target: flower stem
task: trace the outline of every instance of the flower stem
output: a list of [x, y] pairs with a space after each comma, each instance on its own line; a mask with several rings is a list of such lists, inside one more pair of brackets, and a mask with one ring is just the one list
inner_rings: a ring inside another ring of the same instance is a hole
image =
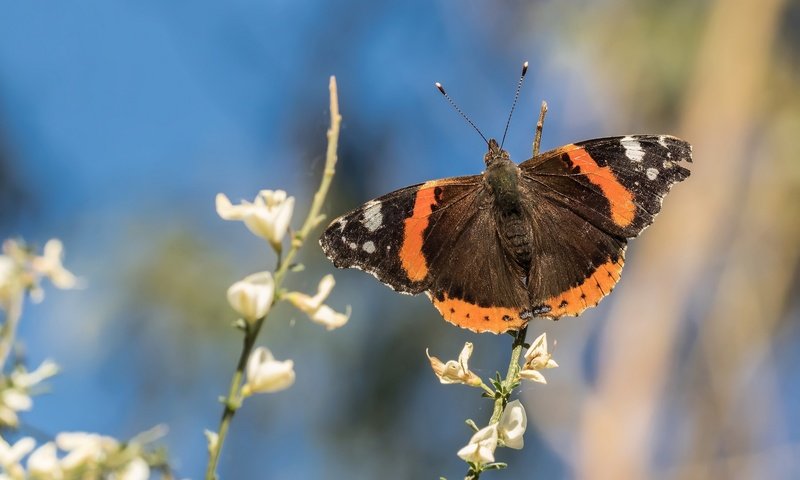
[[489, 423], [490, 425], [498, 422], [505, 408], [508, 398], [512, 392], [510, 387], [517, 379], [519, 372], [519, 360], [524, 344], [525, 339], [527, 332], [527, 326], [516, 332], [512, 346], [512, 352], [508, 368], [505, 379], [503, 383], [503, 390], [502, 394], [496, 396], [493, 413]]
[[[527, 332], [527, 326], [515, 332], [512, 347], [511, 356], [505, 378], [502, 382], [500, 389], [494, 393], [495, 400], [493, 412], [488, 425], [490, 425], [498, 423], [508, 403], [508, 399], [512, 392], [512, 386], [519, 378], [519, 361], [524, 344]], [[483, 465], [479, 464], [475, 465], [470, 464], [464, 480], [479, 480]]]
[[331, 125], [327, 132], [328, 145], [327, 147], [325, 167], [319, 188], [315, 194], [306, 220], [303, 226], [294, 236], [291, 243], [291, 247], [274, 276], [276, 289], [279, 287], [294, 257], [310, 232], [324, 220], [325, 216], [319, 214], [325, 199], [335, 172], [335, 168], [338, 158], [337, 152], [340, 127], [342, 117], [339, 112], [338, 91], [335, 77], [331, 75], [329, 84], [330, 94], [330, 111]]
[[[341, 119], [338, 104], [338, 93], [335, 77], [330, 76], [330, 99], [331, 125], [327, 133], [328, 144], [324, 171], [319, 188], [315, 194], [308, 214], [302, 227], [292, 238], [290, 249], [282, 259], [279, 257], [278, 268], [273, 276], [275, 292], [280, 291], [281, 286], [292, 260], [295, 256], [312, 230], [324, 220], [324, 216], [319, 213], [326, 197], [335, 171], [335, 166], [338, 159], [337, 150]], [[209, 460], [205, 476], [205, 480], [214, 480], [220, 455], [230, 424], [235, 413], [241, 405], [241, 387], [245, 368], [261, 328], [266, 318], [262, 317], [246, 329], [242, 349], [236, 369], [232, 377], [228, 394], [224, 402], [224, 407], [217, 433], [217, 441], [209, 448]], [[279, 300], [279, 296], [275, 297], [273, 304]]]
[[6, 362], [13, 346], [16, 335], [17, 328], [22, 311], [22, 305], [24, 298], [24, 292], [20, 291], [15, 294], [10, 296], [12, 297], [6, 306], [5, 321], [0, 329], [0, 372], [4, 371]]
[[216, 471], [222, 446], [227, 436], [231, 420], [240, 406], [241, 400], [240, 388], [244, 371], [249, 357], [261, 326], [266, 317], [262, 317], [252, 327], [248, 327], [243, 340], [243, 346], [237, 366], [232, 378], [228, 394], [224, 403], [224, 407], [217, 434], [217, 440], [215, 445], [210, 448], [209, 456], [209, 460], [205, 476], [206, 480], [212, 480], [216, 478]]

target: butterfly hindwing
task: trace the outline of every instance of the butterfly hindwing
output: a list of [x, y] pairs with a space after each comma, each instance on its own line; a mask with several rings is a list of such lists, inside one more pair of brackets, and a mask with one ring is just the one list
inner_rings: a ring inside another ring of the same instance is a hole
[[564, 316], [578, 316], [583, 310], [597, 305], [602, 298], [610, 293], [619, 279], [624, 260], [626, 239], [605, 232], [565, 206], [542, 199], [532, 204], [533, 209], [532, 218], [534, 229], [533, 247], [536, 253], [532, 258], [527, 285], [534, 314], [555, 319]]
[[476, 332], [490, 331], [496, 333], [519, 329], [532, 317], [529, 298], [524, 281], [526, 273], [513, 259], [503, 245], [499, 235], [496, 210], [486, 189], [480, 188], [462, 201], [441, 212], [427, 231], [423, 250], [430, 266], [431, 280], [428, 292], [434, 305], [448, 322]]

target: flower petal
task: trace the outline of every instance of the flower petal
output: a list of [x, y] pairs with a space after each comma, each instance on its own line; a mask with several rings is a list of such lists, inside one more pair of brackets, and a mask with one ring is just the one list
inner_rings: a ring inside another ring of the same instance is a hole
[[506, 447], [517, 449], [522, 449], [524, 444], [523, 438], [527, 425], [527, 417], [523, 406], [518, 399], [507, 404], [498, 424], [498, 432]]
[[279, 391], [289, 387], [295, 382], [295, 374], [292, 360], [279, 361], [275, 360], [271, 352], [267, 349], [263, 347], [259, 347], [252, 352], [246, 367], [247, 375], [247, 381], [242, 390], [244, 397], [254, 393], [267, 393]]
[[489, 463], [494, 462], [494, 452], [497, 446], [498, 438], [498, 433], [497, 424], [492, 424], [476, 432], [471, 438], [468, 444], [457, 452], [457, 455], [465, 461], [480, 464]]
[[269, 272], [260, 272], [251, 275], [242, 280], [235, 283], [229, 287], [227, 294], [228, 300], [233, 309], [250, 322], [266, 316], [270, 309], [274, 298], [274, 282]]

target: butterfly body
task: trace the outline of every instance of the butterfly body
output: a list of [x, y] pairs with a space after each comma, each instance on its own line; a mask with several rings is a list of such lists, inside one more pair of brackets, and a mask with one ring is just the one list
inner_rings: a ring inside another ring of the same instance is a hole
[[516, 165], [494, 139], [484, 157], [487, 169], [480, 175], [435, 180], [401, 189], [376, 199], [333, 221], [319, 240], [324, 251], [338, 268], [352, 267], [364, 270], [399, 292], [411, 294], [426, 293], [445, 320], [472, 331], [500, 333], [521, 328], [535, 315], [556, 319], [568, 315], [578, 315], [611, 292], [621, 275], [627, 239], [638, 235], [660, 210], [662, 199], [673, 184], [687, 178], [690, 172], [679, 163], [691, 160], [691, 148], [686, 142], [670, 136], [641, 135], [598, 139], [563, 146]]

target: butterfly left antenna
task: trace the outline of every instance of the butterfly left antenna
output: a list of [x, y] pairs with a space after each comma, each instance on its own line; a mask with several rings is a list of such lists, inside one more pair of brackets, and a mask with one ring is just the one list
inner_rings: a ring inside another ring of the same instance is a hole
[[525, 61], [522, 68], [522, 72], [519, 79], [511, 109], [507, 121], [501, 143], [500, 147], [502, 149], [507, 133], [512, 115], [518, 100], [519, 95], [522, 84], [528, 68], [528, 63], [529, 62]]
[[435, 86], [448, 101], [455, 110], [475, 129], [487, 145], [490, 144], [486, 138], [478, 128], [471, 120], [455, 103], [446, 92], [443, 87], [439, 82], [435, 82]]

